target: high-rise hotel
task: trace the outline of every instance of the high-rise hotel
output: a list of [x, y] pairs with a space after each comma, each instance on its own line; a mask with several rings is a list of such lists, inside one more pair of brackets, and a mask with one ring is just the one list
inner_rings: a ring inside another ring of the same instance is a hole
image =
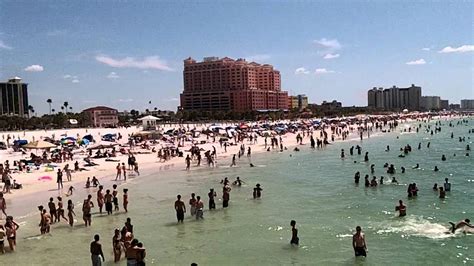
[[191, 58], [184, 59], [184, 68], [183, 72], [184, 86], [183, 92], [180, 96], [181, 106], [182, 110], [215, 111], [231, 111], [242, 112], [254, 110], [284, 110], [288, 109], [288, 93], [281, 90], [280, 72], [271, 65], [252, 62], [248, 62], [244, 59], [239, 59], [235, 60], [227, 57], [222, 58], [212, 57], [207, 57], [201, 62], [197, 62]]
[[28, 102], [28, 90], [27, 88], [28, 84], [22, 82], [21, 78], [15, 77], [10, 79], [6, 82], [0, 82], [0, 115], [11, 115], [23, 117], [29, 117]]

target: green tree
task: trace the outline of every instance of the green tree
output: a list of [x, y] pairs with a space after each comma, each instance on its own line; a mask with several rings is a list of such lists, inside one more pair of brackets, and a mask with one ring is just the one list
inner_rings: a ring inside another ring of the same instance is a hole
[[47, 99], [47, 101], [46, 101], [49, 105], [49, 115], [51, 115], [52, 109], [52, 99]]

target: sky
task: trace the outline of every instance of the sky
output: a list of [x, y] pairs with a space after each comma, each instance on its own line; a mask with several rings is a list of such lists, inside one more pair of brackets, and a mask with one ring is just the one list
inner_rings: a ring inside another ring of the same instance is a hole
[[269, 63], [281, 72], [282, 88], [293, 95], [306, 94], [312, 104], [337, 99], [345, 106], [367, 106], [367, 90], [373, 87], [407, 87], [413, 84], [422, 86], [423, 95], [437, 95], [456, 103], [461, 99], [474, 99], [474, 38], [473, 27], [474, 1], [357, 1], [283, 1], [279, 0], [267, 1], [152, 1], [113, 1], [109, 0], [95, 1], [50, 1], [0, 0], [0, 80], [5, 81], [12, 76], [19, 76], [28, 84], [30, 103], [38, 113], [46, 113], [48, 109], [47, 99], [51, 98], [56, 109], [66, 100], [75, 112], [91, 106], [102, 105], [114, 107], [120, 110], [145, 109], [176, 110], [183, 87], [183, 60], [190, 56], [198, 60], [210, 56], [241, 58], [260, 63]]

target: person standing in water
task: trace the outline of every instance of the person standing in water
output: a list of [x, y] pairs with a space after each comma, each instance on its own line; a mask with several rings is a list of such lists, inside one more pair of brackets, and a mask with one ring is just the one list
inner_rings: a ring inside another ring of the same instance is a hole
[[195, 204], [196, 206], [196, 220], [201, 219], [203, 219], [203, 212], [204, 204], [201, 200], [201, 197], [199, 196], [197, 196], [197, 199]]
[[208, 194], [209, 200], [209, 210], [214, 209], [216, 208], [215, 204], [215, 200], [214, 199], [217, 195], [213, 188], [211, 188]]
[[68, 204], [67, 208], [68, 212], [68, 218], [69, 224], [72, 228], [74, 222], [73, 215], [75, 216], [76, 215], [73, 209], [74, 209], [74, 205], [72, 201], [73, 200], [68, 200]]
[[223, 188], [223, 208], [227, 208], [229, 203], [230, 198], [230, 194], [231, 188], [227, 185], [226, 184]]
[[367, 255], [367, 247], [366, 243], [365, 236], [362, 232], [362, 230], [360, 226], [357, 226], [356, 228], [356, 232], [353, 236], [353, 238], [352, 243], [356, 258], [357, 257], [362, 256], [366, 257]]
[[128, 212], [128, 189], [123, 189], [123, 205], [125, 212]]
[[100, 237], [97, 233], [94, 237], [94, 241], [90, 243], [90, 249], [92, 264], [92, 266], [101, 266], [103, 261], [104, 262], [105, 262], [105, 258], [103, 254], [102, 247], [101, 243], [99, 242], [100, 238]]
[[399, 200], [399, 206], [396, 206], [394, 210], [399, 212], [399, 217], [403, 217], [406, 216], [406, 207], [407, 206], [403, 205], [403, 201], [401, 200]]
[[183, 223], [184, 221], [184, 213], [186, 212], [186, 208], [184, 203], [185, 202], [181, 201], [181, 195], [177, 195], [177, 200], [175, 201], [175, 205], [174, 207], [176, 211], [178, 223], [180, 222]]
[[449, 179], [447, 178], [445, 178], [444, 189], [444, 191], [449, 192], [450, 192], [451, 188], [451, 183], [449, 183]]
[[296, 227], [296, 222], [295, 220], [291, 220], [290, 225], [292, 228], [292, 237], [289, 244], [297, 246], [299, 245], [298, 230]]
[[99, 189], [97, 192], [97, 201], [99, 209], [99, 213], [102, 214], [102, 211], [104, 203], [104, 196], [102, 192], [103, 188], [102, 184], [101, 186], [100, 184]]
[[197, 201], [195, 197], [195, 193], [192, 193], [191, 195], [191, 199], [189, 200], [190, 210], [191, 210], [190, 212], [191, 216], [194, 216], [196, 213], [196, 203]]

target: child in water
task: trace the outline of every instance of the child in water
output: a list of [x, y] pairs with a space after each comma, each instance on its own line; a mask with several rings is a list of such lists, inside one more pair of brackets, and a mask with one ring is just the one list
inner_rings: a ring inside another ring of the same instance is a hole
[[290, 224], [292, 228], [292, 237], [290, 243], [292, 245], [299, 245], [298, 230], [297, 228], [296, 230], [296, 222], [295, 220], [291, 220]]

